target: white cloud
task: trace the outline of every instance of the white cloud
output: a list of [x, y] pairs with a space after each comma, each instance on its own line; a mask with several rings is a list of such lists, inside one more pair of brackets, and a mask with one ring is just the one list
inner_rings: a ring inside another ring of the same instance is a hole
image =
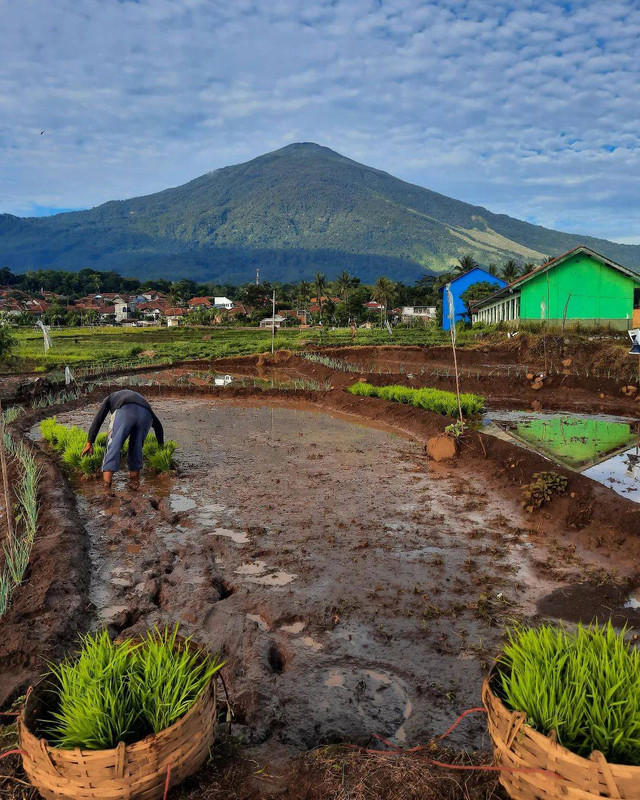
[[500, 212], [617, 240], [640, 234], [639, 161], [640, 65], [636, 57], [640, 10], [636, 0], [583, 0], [572, 5], [551, 0], [327, 0], [240, 0], [225, 4], [199, 0], [140, 0], [136, 2], [57, 0], [54, 13], [50, 0], [4, 0], [0, 5], [0, 46], [4, 63], [0, 78], [0, 211], [27, 213], [36, 206], [78, 207], [162, 189], [224, 165], [246, 160], [294, 139], [316, 141], [403, 178]]

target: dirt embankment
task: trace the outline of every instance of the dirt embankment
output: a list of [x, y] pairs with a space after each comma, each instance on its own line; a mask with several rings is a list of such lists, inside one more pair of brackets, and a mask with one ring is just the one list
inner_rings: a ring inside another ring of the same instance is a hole
[[[15, 593], [8, 611], [0, 622], [0, 708], [42, 674], [48, 661], [57, 659], [76, 643], [78, 634], [86, 629], [89, 617], [87, 605], [88, 575], [87, 544], [83, 525], [78, 514], [73, 491], [57, 465], [47, 454], [33, 447], [40, 472], [39, 497], [40, 508], [39, 527], [24, 584]], [[20, 419], [20, 428], [13, 427], [14, 435], [19, 436], [35, 413]]]

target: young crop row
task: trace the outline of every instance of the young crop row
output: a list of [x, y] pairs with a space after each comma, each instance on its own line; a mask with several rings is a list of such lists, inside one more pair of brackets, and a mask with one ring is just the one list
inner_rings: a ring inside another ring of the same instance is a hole
[[[6, 451], [17, 461], [20, 475], [15, 491], [17, 506], [13, 535], [8, 537], [3, 547], [4, 565], [0, 572], [0, 618], [6, 613], [15, 590], [22, 582], [27, 569], [37, 530], [39, 509], [38, 496], [39, 471], [34, 456], [24, 444], [15, 442], [11, 435], [5, 430], [3, 443]], [[16, 419], [20, 409], [12, 408], [3, 414], [3, 422], [5, 426]]]
[[[454, 416], [458, 414], [457, 398], [455, 393], [432, 388], [426, 388], [414, 389], [399, 385], [395, 385], [378, 387], [368, 383], [358, 382], [349, 387], [348, 391], [355, 395], [369, 397], [378, 397], [389, 401], [403, 403], [445, 415]], [[464, 393], [460, 395], [460, 404], [463, 415], [468, 416], [481, 412], [484, 406], [485, 398], [474, 394]]]
[[[76, 426], [66, 426], [58, 423], [56, 416], [41, 421], [40, 431], [43, 438], [61, 458], [62, 462], [72, 471], [79, 472], [86, 476], [94, 476], [99, 472], [106, 452], [107, 434], [101, 434], [97, 437], [92, 453], [82, 455], [82, 451], [87, 442], [87, 432]], [[143, 455], [147, 464], [156, 472], [168, 472], [175, 468], [174, 454], [177, 448], [176, 442], [169, 440], [161, 447], [154, 434], [150, 433], [147, 437], [143, 446]], [[129, 442], [125, 442], [121, 455], [126, 455]]]

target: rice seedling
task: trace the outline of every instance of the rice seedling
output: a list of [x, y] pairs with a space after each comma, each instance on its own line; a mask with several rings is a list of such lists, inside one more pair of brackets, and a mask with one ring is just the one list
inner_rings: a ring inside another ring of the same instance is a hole
[[4, 440], [7, 449], [18, 461], [21, 473], [15, 492], [17, 503], [16, 525], [14, 535], [4, 544], [4, 565], [0, 575], [0, 618], [7, 610], [14, 591], [22, 582], [29, 563], [30, 556], [37, 530], [39, 505], [37, 496], [40, 474], [35, 459], [27, 447], [22, 444], [17, 445], [7, 432]]
[[129, 642], [117, 644], [111, 642], [107, 633], [103, 631], [95, 636], [88, 635], [83, 640], [80, 655], [74, 660], [67, 660], [58, 665], [52, 665], [51, 670], [57, 692], [57, 710], [52, 713], [52, 719], [45, 728], [46, 735], [54, 746], [65, 749], [80, 747], [88, 749], [112, 749], [121, 741], [129, 743], [141, 737], [140, 709], [130, 689], [131, 657], [133, 645]]
[[158, 630], [148, 634], [142, 645], [135, 652], [136, 669], [132, 673], [132, 689], [143, 716], [153, 732], [157, 733], [169, 727], [188, 711], [214, 675], [220, 670], [223, 664], [218, 657], [207, 657], [189, 647], [189, 640], [182, 641], [178, 640], [178, 626], [171, 631], [166, 627], [162, 632]]
[[561, 744], [580, 755], [588, 757], [593, 750], [600, 750], [610, 762], [640, 765], [640, 652], [626, 641], [625, 632], [617, 633], [609, 621], [606, 625], [579, 626], [574, 633], [547, 624], [535, 629], [519, 628], [508, 632], [506, 645], [498, 663], [499, 671], [496, 685], [506, 703], [511, 709], [526, 712], [528, 724], [545, 735], [555, 731]]
[[129, 640], [113, 644], [106, 631], [83, 637], [80, 655], [51, 667], [51, 689], [55, 697], [49, 719], [44, 721], [43, 731], [52, 745], [61, 748], [108, 749], [116, 747], [119, 742], [132, 743], [151, 733], [166, 729], [189, 711], [211, 679], [224, 666], [219, 658], [191, 648], [188, 640], [180, 639], [177, 626], [171, 631], [167, 628], [150, 633], [140, 642]]
[[[97, 474], [101, 469], [107, 445], [107, 434], [102, 433], [97, 437], [92, 453], [82, 456], [82, 451], [87, 441], [87, 435], [85, 431], [75, 426], [66, 426], [58, 423], [56, 417], [41, 421], [40, 428], [43, 439], [49, 443], [53, 450], [59, 454], [64, 465], [72, 471], [76, 471], [88, 477]], [[175, 468], [174, 454], [177, 448], [176, 442], [169, 440], [161, 448], [154, 434], [150, 433], [146, 438], [143, 448], [143, 454], [150, 467], [157, 472], [166, 472]], [[128, 449], [128, 441], [125, 441], [121, 453], [122, 457], [126, 456]]]
[[[392, 385], [379, 387], [363, 382], [358, 382], [349, 387], [348, 391], [355, 395], [369, 397], [377, 397], [394, 402], [404, 403], [440, 414], [451, 416], [456, 416], [458, 412], [457, 400], [455, 393], [432, 388], [414, 389], [399, 385]], [[479, 413], [484, 406], [484, 398], [475, 394], [462, 393], [460, 397], [462, 412], [465, 416]]]

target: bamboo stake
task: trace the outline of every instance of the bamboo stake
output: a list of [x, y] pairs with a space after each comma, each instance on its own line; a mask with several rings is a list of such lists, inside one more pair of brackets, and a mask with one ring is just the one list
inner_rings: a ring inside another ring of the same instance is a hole
[[9, 542], [13, 541], [13, 527], [11, 515], [11, 503], [9, 490], [7, 464], [6, 463], [5, 441], [4, 432], [5, 434], [2, 403], [0, 400], [0, 464], [3, 476], [3, 485], [6, 517], [7, 521], [7, 530]]

